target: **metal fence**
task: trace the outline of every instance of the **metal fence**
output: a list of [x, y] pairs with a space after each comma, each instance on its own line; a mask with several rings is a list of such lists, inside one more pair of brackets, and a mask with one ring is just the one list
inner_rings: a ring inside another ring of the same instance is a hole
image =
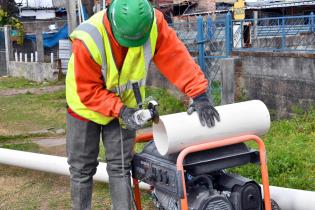
[[209, 89], [208, 93], [212, 92], [211, 93], [216, 95], [220, 92], [219, 85], [213, 83], [217, 76], [217, 74], [220, 69], [219, 63], [221, 58], [225, 58], [230, 55], [232, 50], [231, 46], [232, 42], [231, 38], [232, 34], [231, 27], [231, 14], [228, 14], [225, 19], [221, 20], [212, 20], [211, 16], [203, 17], [197, 16], [195, 20], [187, 22], [175, 22], [171, 25], [177, 33], [177, 35], [185, 44], [187, 48], [191, 54], [197, 61], [209, 81]]
[[247, 19], [239, 21], [232, 21], [233, 25], [233, 50], [240, 51], [248, 51], [252, 50], [257, 51], [298, 51], [306, 53], [315, 53], [315, 17], [313, 13], [309, 15], [303, 16], [295, 16], [275, 17], [269, 18]]
[[5, 40], [4, 27], [0, 27], [0, 76], [6, 75], [7, 74], [6, 63], [6, 51]]
[[269, 18], [247, 19], [237, 21], [233, 20], [231, 13], [227, 13], [223, 19], [213, 20], [210, 16], [204, 17], [198, 16], [192, 21], [180, 22], [176, 22], [172, 24], [178, 36], [185, 44], [192, 56], [195, 58], [211, 84], [216, 80], [218, 71], [220, 71], [220, 59], [229, 57], [233, 51], [270, 51], [291, 52], [298, 51], [304, 53], [315, 53], [315, 16], [313, 12], [309, 15], [301, 16], [273, 17]]

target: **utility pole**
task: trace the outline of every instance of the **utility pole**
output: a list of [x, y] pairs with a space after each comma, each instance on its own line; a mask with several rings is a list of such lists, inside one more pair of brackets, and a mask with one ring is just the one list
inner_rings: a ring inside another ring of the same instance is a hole
[[76, 8], [76, 0], [68, 0], [67, 3], [67, 11], [68, 27], [68, 34], [70, 35], [72, 32], [77, 26]]
[[81, 0], [83, 5], [86, 7], [89, 18], [90, 17], [94, 14], [93, 13], [94, 0]]

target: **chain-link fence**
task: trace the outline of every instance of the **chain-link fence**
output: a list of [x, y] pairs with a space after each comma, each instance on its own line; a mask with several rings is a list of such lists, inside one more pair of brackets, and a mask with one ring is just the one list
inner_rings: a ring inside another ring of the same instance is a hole
[[248, 51], [252, 50], [259, 51], [298, 51], [306, 53], [315, 53], [315, 17], [313, 13], [306, 16], [291, 16], [271, 18], [248, 19], [237, 21], [233, 21], [233, 29], [234, 45], [233, 43], [234, 50], [241, 51], [239, 50]]
[[[231, 52], [231, 36], [232, 34], [230, 29], [231, 21], [231, 14], [229, 14], [222, 19], [215, 19], [210, 16], [199, 17], [191, 18], [189, 21], [175, 22], [171, 25], [177, 33], [177, 35], [185, 44], [190, 53], [197, 61], [203, 71], [209, 82], [209, 89], [208, 93], [210, 93], [215, 96], [221, 95], [220, 85], [218, 81], [218, 73], [220, 70], [220, 59], [225, 58], [229, 56]], [[219, 97], [213, 97], [216, 98], [221, 98]]]

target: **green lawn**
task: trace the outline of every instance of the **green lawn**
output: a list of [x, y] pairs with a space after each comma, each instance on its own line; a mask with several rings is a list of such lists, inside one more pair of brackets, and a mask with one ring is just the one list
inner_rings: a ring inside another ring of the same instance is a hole
[[[268, 156], [268, 163], [270, 179], [271, 184], [273, 185], [303, 189], [315, 190], [315, 110], [304, 114], [300, 114], [290, 120], [273, 121], [269, 133], [262, 138], [265, 140]], [[37, 95], [28, 94], [4, 97], [1, 97], [0, 104], [0, 142], [15, 142], [16, 139], [20, 139], [23, 144], [20, 149], [25, 148], [24, 142], [28, 140], [28, 135], [22, 135], [27, 132], [37, 130], [55, 128], [65, 128], [65, 122], [66, 104], [64, 90], [59, 92]], [[160, 104], [159, 109], [160, 115], [171, 113], [186, 111], [184, 105], [171, 95], [165, 89], [152, 88], [148, 88], [146, 95], [155, 98]], [[260, 176], [259, 167], [251, 165], [232, 170], [247, 176], [260, 180]], [[214, 95], [215, 101], [219, 101], [219, 94]], [[5, 78], [10, 82], [14, 78]], [[11, 134], [19, 134], [16, 138]], [[24, 81], [18, 80], [17, 85]], [[220, 84], [214, 84], [217, 89]], [[138, 151], [144, 145], [139, 145]]]
[[32, 131], [36, 131], [44, 129], [53, 129], [65, 128], [65, 119], [66, 107], [65, 96], [64, 91], [59, 91], [54, 93], [39, 95], [28, 94], [11, 96], [1, 96], [0, 103], [0, 135], [4, 135], [21, 134], [26, 133]]
[[[315, 190], [315, 109], [307, 113], [300, 115], [288, 120], [273, 121], [270, 130], [263, 138], [266, 145], [267, 155], [268, 160], [269, 180], [271, 185], [308, 190]], [[253, 165], [248, 165], [232, 170], [233, 172], [237, 172], [245, 176], [255, 179], [260, 182], [260, 173], [259, 166]], [[254, 147], [254, 144], [248, 144]]]
[[24, 78], [6, 77], [0, 77], [0, 90], [15, 88], [15, 89], [30, 88], [42, 87], [52, 85], [59, 85], [64, 83], [64, 81], [48, 82], [39, 83], [23, 79]]

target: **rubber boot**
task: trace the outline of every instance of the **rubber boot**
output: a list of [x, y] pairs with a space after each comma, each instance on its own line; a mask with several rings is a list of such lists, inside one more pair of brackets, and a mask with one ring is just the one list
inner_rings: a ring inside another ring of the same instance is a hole
[[71, 192], [72, 206], [72, 210], [90, 210], [91, 208], [92, 191], [93, 185], [92, 181], [85, 183], [79, 183], [71, 181]]
[[110, 193], [112, 204], [112, 210], [131, 210], [131, 183], [130, 178], [131, 177], [128, 176], [124, 177], [109, 177], [109, 183]]

